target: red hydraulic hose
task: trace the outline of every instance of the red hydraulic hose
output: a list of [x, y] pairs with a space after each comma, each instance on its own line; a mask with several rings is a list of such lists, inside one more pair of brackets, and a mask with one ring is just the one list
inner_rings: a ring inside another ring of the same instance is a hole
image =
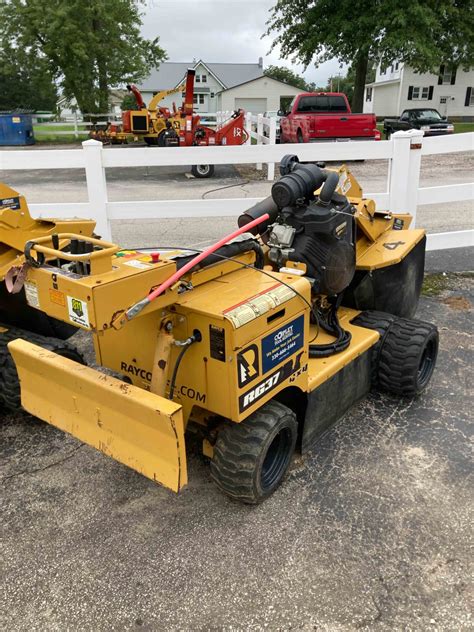
[[139, 313], [150, 303], [160, 295], [167, 289], [174, 285], [180, 278], [201, 261], [236, 237], [243, 233], [248, 232], [254, 227], [270, 218], [267, 212], [265, 214], [244, 225], [229, 235], [223, 238], [196, 256], [154, 290], [146, 297], [135, 304], [125, 312], [126, 319], [130, 320]]

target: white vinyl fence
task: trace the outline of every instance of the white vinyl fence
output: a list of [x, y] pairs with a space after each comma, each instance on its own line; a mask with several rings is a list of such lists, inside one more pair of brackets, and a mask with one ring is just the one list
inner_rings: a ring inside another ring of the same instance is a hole
[[[111, 220], [230, 216], [236, 216], [262, 198], [135, 201], [109, 202], [107, 194], [106, 169], [120, 167], [161, 166], [203, 164], [229, 164], [278, 163], [285, 154], [298, 154], [300, 161], [334, 161], [388, 159], [389, 166], [386, 192], [380, 193], [365, 192], [365, 196], [374, 199], [378, 209], [412, 213], [416, 224], [417, 206], [470, 200], [474, 198], [474, 182], [419, 188], [421, 156], [428, 155], [472, 151], [474, 147], [474, 133], [457, 134], [447, 137], [423, 138], [423, 132], [416, 130], [394, 133], [389, 141], [364, 141], [333, 143], [279, 144], [266, 143], [240, 146], [156, 148], [143, 150], [136, 148], [103, 148], [102, 143], [93, 140], [83, 141], [82, 149], [64, 150], [0, 150], [0, 169], [16, 170], [53, 169], [85, 169], [89, 202], [85, 203], [33, 204], [29, 207], [35, 216], [52, 217], [89, 217], [96, 220], [98, 233], [106, 239], [111, 239]], [[474, 229], [428, 235], [428, 251], [474, 245]]]

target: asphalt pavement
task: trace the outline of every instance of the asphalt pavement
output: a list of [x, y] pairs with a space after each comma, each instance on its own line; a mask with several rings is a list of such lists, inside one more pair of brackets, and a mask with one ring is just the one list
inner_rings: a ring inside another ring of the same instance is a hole
[[[0, 576], [0, 626], [6, 631], [211, 630], [290, 630], [344, 632], [356, 630], [395, 631], [459, 631], [472, 629], [470, 551], [472, 516], [471, 456], [469, 442], [472, 413], [472, 310], [474, 283], [469, 275], [434, 276], [420, 302], [418, 317], [436, 323], [440, 332], [440, 356], [431, 386], [420, 398], [403, 400], [376, 391], [355, 407], [322, 438], [314, 452], [294, 460], [288, 478], [271, 498], [258, 507], [242, 506], [223, 496], [210, 480], [208, 464], [191, 440], [188, 449], [190, 485], [178, 496], [59, 431], [25, 414], [3, 416], [0, 432], [2, 495], [2, 572]], [[81, 332], [75, 340], [91, 358], [91, 347], [86, 335]]]

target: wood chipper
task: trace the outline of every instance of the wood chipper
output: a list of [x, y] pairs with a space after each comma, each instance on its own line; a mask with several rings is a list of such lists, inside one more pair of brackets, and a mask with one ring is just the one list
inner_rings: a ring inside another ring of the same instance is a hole
[[[202, 124], [199, 115], [194, 113], [193, 105], [195, 70], [188, 68], [185, 83], [173, 89], [162, 91], [156, 94], [147, 107], [138, 88], [133, 84], [126, 86], [135, 97], [138, 109], [123, 111], [122, 116], [122, 124], [109, 122], [105, 130], [95, 129], [91, 131], [90, 137], [103, 142], [120, 143], [136, 140], [143, 140], [147, 145], [162, 147], [240, 145], [246, 142], [248, 135], [245, 129], [245, 114], [243, 110], [236, 110], [227, 121], [218, 125], [215, 129]], [[167, 96], [185, 90], [182, 104], [178, 109], [173, 102], [173, 108], [160, 107], [159, 103]], [[214, 165], [193, 165], [191, 171], [196, 178], [210, 178], [214, 172]]]
[[427, 387], [435, 366], [439, 339], [436, 326], [413, 319], [423, 278], [425, 231], [409, 228], [411, 216], [378, 211], [345, 167], [333, 172], [312, 164], [302, 164], [292, 155], [282, 162], [283, 177], [273, 185], [271, 196], [240, 216], [237, 231], [204, 251], [165, 248], [121, 250], [117, 245], [89, 238], [87, 253], [72, 254], [70, 244], [79, 237], [68, 233], [30, 239], [25, 246], [25, 264], [20, 272], [30, 306], [52, 317], [91, 332], [98, 364], [114, 372], [115, 377], [58, 355], [24, 339], [13, 340], [8, 346], [18, 371], [24, 409], [178, 493], [187, 483], [186, 433], [199, 432], [203, 452], [209, 459], [212, 478], [227, 495], [246, 503], [259, 503], [275, 491], [287, 472], [295, 447], [304, 452], [314, 446], [321, 434], [375, 386], [404, 397], [415, 397]]
[[[21, 274], [17, 274], [25, 264], [24, 246], [27, 241], [46, 236], [53, 241], [58, 248], [68, 248], [69, 242], [58, 242], [56, 235], [64, 233], [73, 233], [78, 235], [81, 241], [92, 236], [95, 224], [92, 220], [74, 219], [70, 220], [44, 219], [33, 219], [23, 196], [11, 188], [0, 183], [0, 406], [15, 408], [20, 407], [20, 393], [17, 375], [7, 348], [7, 343], [19, 337], [25, 337], [58, 354], [83, 362], [82, 357], [73, 346], [64, 341], [76, 333], [77, 327], [39, 311], [29, 306]], [[54, 292], [50, 296], [53, 301]]]

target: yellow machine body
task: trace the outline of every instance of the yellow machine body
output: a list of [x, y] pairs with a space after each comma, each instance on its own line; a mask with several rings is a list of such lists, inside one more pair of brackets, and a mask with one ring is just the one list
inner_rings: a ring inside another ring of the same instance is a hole
[[[377, 332], [351, 323], [360, 311], [347, 307], [339, 308], [340, 324], [353, 335], [350, 346], [342, 352], [327, 358], [309, 358], [309, 343], [329, 343], [332, 337], [310, 323], [311, 286], [297, 263], [294, 272], [275, 272], [267, 265], [263, 272], [252, 267], [256, 254], [245, 253], [185, 275], [183, 284], [171, 287], [145, 308], [136, 318], [126, 321], [124, 312], [175, 273], [177, 252], [154, 252], [119, 250], [116, 245], [97, 242], [91, 255], [72, 255], [55, 251], [47, 237], [34, 243], [34, 256], [45, 256], [44, 266], [28, 268], [24, 289], [30, 306], [55, 318], [91, 332], [98, 364], [119, 374], [125, 381], [107, 376], [19, 340], [9, 343], [20, 376], [23, 406], [34, 415], [66, 431], [130, 467], [178, 492], [187, 480], [183, 433], [192, 421], [211, 432], [225, 420], [239, 424], [274, 396], [298, 397], [315, 392], [337, 378], [348, 367], [363, 362], [380, 337]], [[355, 180], [344, 166], [340, 171], [340, 187], [356, 208], [356, 220], [359, 228], [356, 248], [357, 270], [377, 270], [398, 263], [424, 238], [424, 230], [409, 230], [410, 216], [376, 212], [374, 203], [364, 198]], [[90, 274], [78, 274], [55, 264], [59, 257], [67, 261], [89, 260]], [[182, 343], [198, 331], [201, 339], [189, 347], [173, 377]], [[212, 456], [212, 441], [204, 440], [204, 452]], [[312, 431], [302, 437], [309, 444]], [[174, 393], [169, 400], [172, 380]], [[322, 422], [317, 420], [318, 432]]]
[[45, 236], [50, 236], [56, 233], [75, 233], [85, 237], [92, 236], [95, 226], [95, 221], [76, 218], [70, 220], [46, 218], [36, 219], [32, 218], [25, 198], [12, 188], [0, 182], [0, 281], [4, 279], [5, 275], [12, 266], [21, 265], [24, 261], [23, 250], [26, 242]]

